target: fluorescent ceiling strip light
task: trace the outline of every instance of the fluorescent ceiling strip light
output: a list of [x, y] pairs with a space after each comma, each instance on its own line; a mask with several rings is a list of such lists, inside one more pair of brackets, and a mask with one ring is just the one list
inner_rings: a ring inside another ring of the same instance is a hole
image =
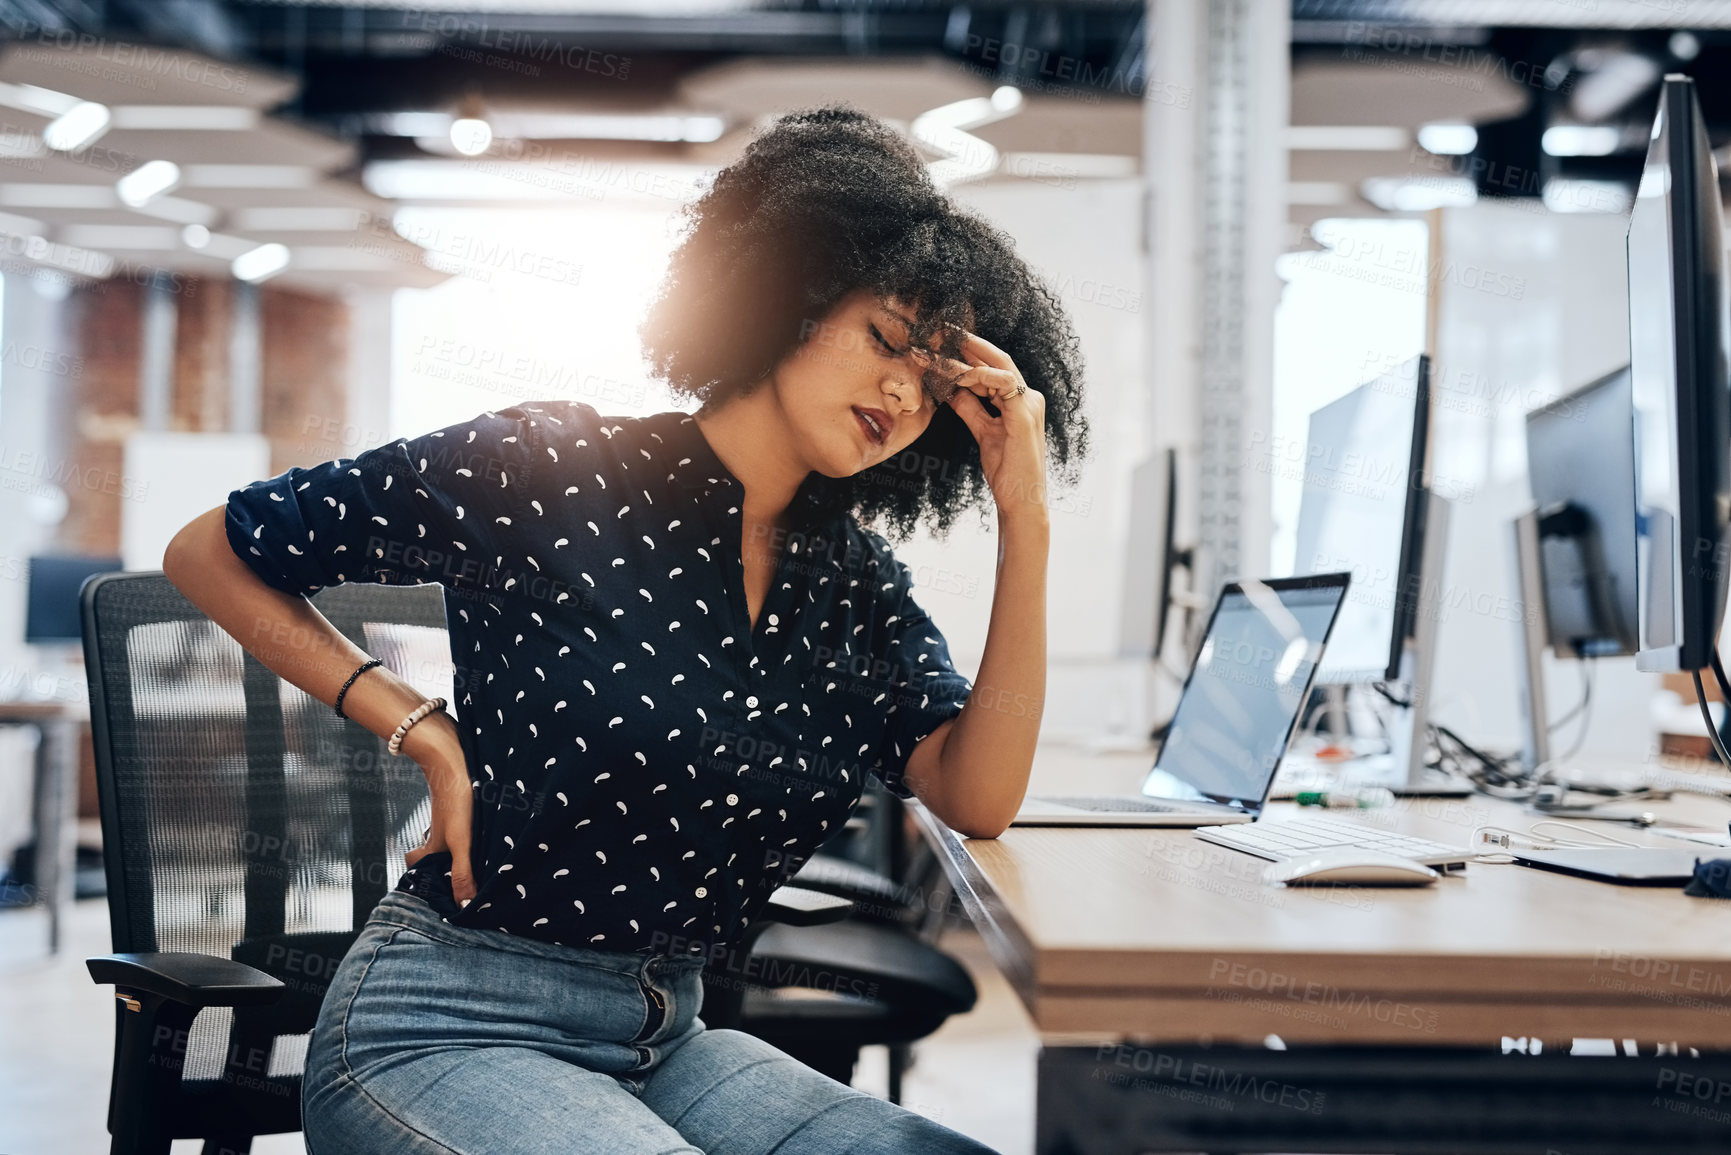
[[[202, 245], [198, 247], [200, 254], [223, 260], [231, 261], [259, 247], [258, 242], [252, 239], [214, 232], [209, 232]], [[187, 239], [184, 231], [182, 239]]]
[[113, 128], [130, 130], [233, 131], [249, 130], [257, 127], [261, 117], [255, 108], [208, 105], [120, 105], [113, 109]]
[[404, 248], [402, 256], [386, 256], [375, 249], [344, 245], [340, 246], [297, 246], [294, 251], [294, 263], [297, 270], [324, 272], [349, 272], [390, 270], [400, 268], [405, 257], [417, 256], [414, 249]]
[[364, 214], [360, 209], [340, 207], [256, 207], [242, 209], [235, 215], [234, 227], [244, 231], [352, 231], [360, 227]]
[[316, 182], [319, 175], [315, 169], [302, 165], [194, 164], [183, 166], [183, 186], [189, 188], [234, 189], [283, 189], [311, 187]]
[[973, 98], [937, 107], [919, 115], [910, 126], [911, 135], [931, 150], [947, 154], [943, 159], [927, 163], [928, 172], [940, 188], [985, 176], [997, 170], [1001, 159], [997, 149], [988, 142], [967, 132], [1014, 114], [1022, 106], [1022, 94], [1012, 86], [1001, 86], [989, 97]]
[[10, 213], [0, 212], [0, 234], [19, 236], [39, 235], [45, 231], [47, 226], [43, 221]]
[[121, 207], [113, 186], [105, 184], [68, 184], [18, 183], [0, 185], [0, 205], [29, 208], [110, 209]]
[[[584, 139], [681, 143], [708, 143], [719, 139], [727, 127], [724, 117], [705, 114], [594, 114], [489, 112], [485, 120], [496, 139]], [[446, 112], [409, 111], [378, 114], [367, 119], [367, 129], [378, 134], [414, 138], [448, 138], [455, 118]]]
[[180, 230], [163, 226], [99, 225], [66, 225], [60, 234], [65, 243], [81, 247], [129, 250], [155, 250], [166, 251], [179, 249]]
[[83, 102], [80, 98], [61, 92], [27, 84], [0, 83], [0, 105], [52, 118], [61, 116]]
[[725, 130], [727, 124], [722, 117], [710, 115], [604, 115], [519, 113], [494, 115], [491, 119], [496, 135], [507, 138], [544, 139], [581, 139], [707, 143], [718, 140]]
[[1412, 136], [1406, 128], [1394, 126], [1303, 125], [1287, 127], [1284, 136], [1286, 147], [1290, 150], [1345, 151], [1400, 151], [1408, 147]]
[[145, 205], [136, 207], [134, 211], [144, 215], [181, 224], [197, 224], [210, 226], [220, 215], [214, 207], [198, 202], [171, 196], [163, 196]]

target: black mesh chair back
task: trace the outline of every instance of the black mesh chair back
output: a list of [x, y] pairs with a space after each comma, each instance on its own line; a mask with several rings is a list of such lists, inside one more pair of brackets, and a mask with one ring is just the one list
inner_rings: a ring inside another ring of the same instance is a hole
[[[231, 1149], [246, 1150], [247, 1136], [299, 1129], [300, 1078], [308, 1037], [330, 978], [377, 902], [394, 886], [431, 815], [423, 772], [409, 759], [389, 755], [379, 738], [281, 680], [196, 609], [160, 573], [105, 575], [83, 589], [85, 636], [113, 942], [115, 952], [192, 952], [242, 962], [281, 980], [286, 989], [269, 1006], [205, 1007], [191, 1023], [172, 1126], [175, 1137], [223, 1137]], [[453, 697], [442, 588], [352, 584], [324, 590], [312, 601], [341, 632], [427, 694]]]

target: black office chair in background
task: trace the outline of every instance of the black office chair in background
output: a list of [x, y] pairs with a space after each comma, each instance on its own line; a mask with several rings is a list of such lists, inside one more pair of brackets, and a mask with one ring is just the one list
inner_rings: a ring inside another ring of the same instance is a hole
[[[413, 761], [387, 754], [382, 740], [276, 677], [197, 610], [161, 574], [118, 574], [95, 578], [83, 589], [82, 609], [114, 952], [87, 961], [95, 982], [116, 985], [117, 1032], [108, 1116], [113, 1151], [165, 1155], [174, 1138], [203, 1138], [206, 1154], [247, 1152], [255, 1135], [300, 1130], [300, 1083], [306, 1043], [329, 980], [379, 899], [394, 885], [431, 814], [424, 777]], [[843, 929], [848, 899], [784, 885], [749, 932], [758, 950], [806, 960], [806, 969], [748, 964], [746, 981], [706, 976], [705, 1024], [765, 1032], [756, 983], [796, 985], [802, 972], [871, 998], [816, 996], [838, 1028], [818, 1058], [839, 1071], [838, 1037], [890, 1042], [934, 1029], [948, 1014], [973, 1006], [973, 986], [959, 966], [902, 926], [860, 924], [861, 939], [801, 941], [797, 933]], [[313, 601], [341, 632], [429, 694], [449, 694], [450, 664], [440, 588], [355, 585], [325, 589]], [[743, 958], [753, 942], [737, 943], [730, 958]]]

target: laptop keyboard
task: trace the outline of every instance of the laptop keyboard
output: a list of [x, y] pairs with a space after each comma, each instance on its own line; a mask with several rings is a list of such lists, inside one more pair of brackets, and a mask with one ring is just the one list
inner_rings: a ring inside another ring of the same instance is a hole
[[1041, 796], [1041, 800], [1057, 803], [1086, 811], [1104, 813], [1151, 812], [1167, 813], [1178, 810], [1174, 805], [1143, 799], [1124, 796]]
[[1205, 827], [1198, 830], [1209, 841], [1267, 859], [1278, 860], [1324, 850], [1342, 849], [1369, 850], [1417, 860], [1447, 857], [1465, 862], [1471, 858], [1471, 853], [1462, 848], [1334, 818], [1317, 817], [1300, 819]]

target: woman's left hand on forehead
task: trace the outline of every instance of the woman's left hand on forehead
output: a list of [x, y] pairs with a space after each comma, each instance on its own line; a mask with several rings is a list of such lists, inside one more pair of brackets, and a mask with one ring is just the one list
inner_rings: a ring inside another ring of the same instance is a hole
[[[928, 355], [957, 388], [947, 402], [969, 428], [979, 446], [983, 471], [1002, 516], [1030, 513], [1046, 514], [1045, 397], [1027, 384], [1008, 353], [973, 332], [962, 331], [961, 361], [935, 354]], [[986, 410], [983, 399], [989, 399], [999, 413], [995, 417]]]

